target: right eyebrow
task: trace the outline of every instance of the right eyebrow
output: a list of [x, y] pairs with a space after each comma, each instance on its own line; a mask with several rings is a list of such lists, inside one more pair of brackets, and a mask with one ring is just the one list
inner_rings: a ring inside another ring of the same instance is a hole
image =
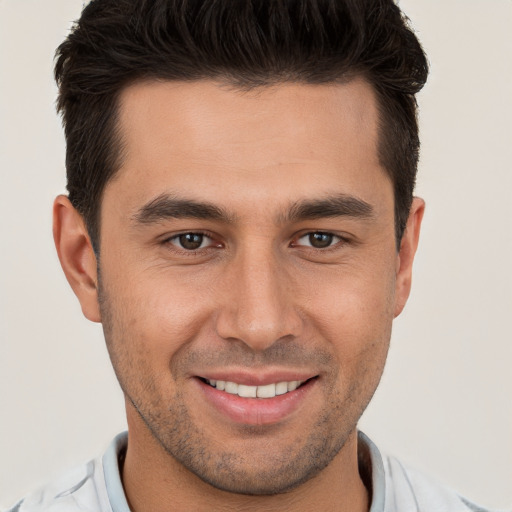
[[211, 220], [229, 222], [233, 221], [233, 217], [217, 206], [207, 202], [196, 201], [191, 199], [180, 198], [167, 194], [163, 194], [148, 202], [137, 211], [132, 217], [135, 222], [139, 224], [151, 224], [160, 222], [171, 219], [192, 219]]

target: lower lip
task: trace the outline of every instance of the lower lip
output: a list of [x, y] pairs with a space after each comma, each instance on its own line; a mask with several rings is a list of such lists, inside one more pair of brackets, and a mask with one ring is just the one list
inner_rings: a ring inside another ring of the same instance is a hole
[[218, 390], [198, 378], [197, 381], [208, 402], [213, 405], [215, 409], [235, 423], [250, 425], [269, 425], [277, 423], [284, 420], [299, 408], [314, 387], [317, 379], [312, 379], [308, 381], [295, 390], [272, 398], [245, 398]]

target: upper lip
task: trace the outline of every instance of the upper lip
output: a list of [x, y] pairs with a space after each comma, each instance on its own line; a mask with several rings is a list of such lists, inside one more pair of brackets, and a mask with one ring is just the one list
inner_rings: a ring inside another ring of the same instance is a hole
[[231, 370], [217, 370], [205, 371], [195, 376], [207, 380], [226, 381], [249, 386], [264, 386], [270, 384], [281, 382], [301, 381], [302, 382], [317, 376], [318, 374], [314, 372], [303, 370], [298, 370], [288, 369], [268, 371], [263, 370], [259, 371], [251, 369], [251, 371], [236, 369]]

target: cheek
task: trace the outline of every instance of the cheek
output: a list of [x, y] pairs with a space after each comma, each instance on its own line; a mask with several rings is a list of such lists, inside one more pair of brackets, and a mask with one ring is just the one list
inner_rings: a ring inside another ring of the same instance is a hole
[[341, 367], [347, 367], [352, 363], [373, 366], [383, 366], [386, 357], [391, 331], [394, 309], [394, 272], [387, 267], [381, 265], [376, 272], [348, 272], [343, 269], [322, 280], [325, 284], [320, 288], [310, 285], [304, 314], [308, 317], [311, 327], [329, 343]]
[[355, 416], [359, 417], [367, 406], [379, 383], [384, 369], [390, 342], [393, 316], [392, 298], [393, 294], [393, 279], [387, 279], [377, 283], [373, 281], [371, 285], [363, 286], [369, 282], [359, 280], [351, 285], [345, 282], [343, 287], [330, 287], [329, 292], [319, 299], [311, 316], [317, 319], [315, 328], [329, 345], [335, 361], [336, 374], [332, 376], [333, 382], [332, 393], [336, 402], [346, 404], [347, 408], [355, 408]]
[[370, 331], [374, 329], [378, 333], [384, 324], [388, 324], [392, 320], [393, 316], [395, 289], [395, 274], [388, 268], [381, 266], [374, 272], [341, 269], [322, 277], [316, 276], [305, 287], [304, 291], [305, 301], [314, 316], [321, 322], [325, 323], [325, 327], [336, 326], [344, 331], [352, 327], [358, 330]]
[[208, 329], [208, 323], [212, 317], [212, 306], [214, 302], [212, 295], [207, 289], [199, 287], [197, 283], [174, 279], [163, 272], [144, 272], [133, 274], [129, 283], [119, 278], [119, 274], [110, 274], [108, 282], [104, 283], [107, 308], [111, 310], [111, 338], [113, 343], [122, 343], [124, 352], [130, 352], [133, 360], [151, 360], [155, 368], [168, 368], [169, 362], [173, 355], [197, 338], [200, 331]]

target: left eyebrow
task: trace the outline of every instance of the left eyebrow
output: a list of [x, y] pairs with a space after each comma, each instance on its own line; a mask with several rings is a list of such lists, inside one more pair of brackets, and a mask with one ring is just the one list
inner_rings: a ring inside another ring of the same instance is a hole
[[370, 204], [363, 200], [356, 197], [344, 194], [341, 194], [320, 199], [299, 201], [293, 204], [287, 213], [279, 219], [282, 222], [295, 222], [304, 220], [339, 217], [349, 217], [367, 219], [375, 218], [374, 208]]

